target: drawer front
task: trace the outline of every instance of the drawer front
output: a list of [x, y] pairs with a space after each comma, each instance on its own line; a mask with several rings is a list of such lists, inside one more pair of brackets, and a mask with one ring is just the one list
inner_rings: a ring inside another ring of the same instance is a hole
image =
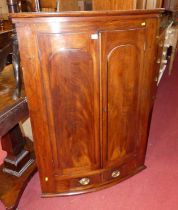
[[[133, 159], [135, 160], [131, 160], [124, 164], [117, 167], [117, 166], [113, 167], [109, 169], [104, 169], [99, 171], [98, 170], [96, 175], [96, 173], [91, 175], [81, 175], [77, 177], [67, 177], [65, 178], [61, 176], [55, 176], [55, 183], [56, 188], [55, 190], [55, 194], [62, 195], [66, 195], [79, 194], [84, 192], [88, 192], [99, 189], [105, 188], [109, 185], [114, 185], [114, 183], [119, 182], [123, 180], [128, 178], [133, 175], [145, 168], [141, 160]], [[44, 194], [45, 196], [45, 191]]]
[[74, 192], [74, 191], [77, 192], [85, 190], [92, 188], [101, 183], [101, 174], [96, 174], [94, 175], [87, 176], [82, 176], [75, 178], [60, 179], [62, 178], [60, 177], [56, 177], [56, 192], [62, 194], [60, 193], [68, 194]]
[[133, 160], [126, 164], [120, 165], [122, 166], [115, 167], [104, 172], [103, 171], [102, 178], [103, 182], [108, 182], [125, 178], [127, 178], [127, 176], [130, 176], [134, 174], [138, 168], [139, 168], [136, 160]]

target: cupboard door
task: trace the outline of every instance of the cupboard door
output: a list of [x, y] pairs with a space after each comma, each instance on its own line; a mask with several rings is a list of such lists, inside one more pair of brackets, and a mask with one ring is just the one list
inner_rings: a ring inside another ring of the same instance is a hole
[[145, 29], [143, 28], [138, 29], [109, 31], [101, 32], [100, 36], [101, 40], [101, 60], [103, 95], [102, 99], [103, 101], [103, 163], [104, 167], [113, 167], [122, 165], [137, 156], [141, 147], [143, 147], [139, 134], [141, 127], [142, 121], [140, 113], [140, 105], [142, 101], [141, 93], [142, 89], [142, 84], [141, 84], [144, 61], [145, 41]]
[[[100, 167], [99, 115], [99, 75], [96, 55], [97, 47], [97, 40], [91, 40], [91, 33], [66, 33], [56, 34], [50, 33], [48, 34], [38, 34], [39, 55], [42, 68], [41, 67], [42, 80], [44, 88], [44, 94], [48, 120], [47, 122], [50, 129], [50, 138], [51, 148], [43, 148], [47, 150], [50, 149], [53, 156], [53, 173], [55, 180], [59, 180], [58, 176], [65, 178], [76, 177], [90, 172], [99, 169]], [[62, 190], [68, 190], [68, 188], [60, 185], [56, 186]], [[44, 161], [48, 161], [48, 157], [44, 157]]]

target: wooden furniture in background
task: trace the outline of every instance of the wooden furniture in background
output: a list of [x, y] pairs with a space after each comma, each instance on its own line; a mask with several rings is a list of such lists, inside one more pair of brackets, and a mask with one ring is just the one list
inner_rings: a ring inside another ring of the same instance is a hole
[[178, 25], [174, 25], [168, 29], [167, 39], [165, 44], [170, 47], [171, 47], [170, 63], [169, 64], [169, 74], [171, 74], [173, 65], [175, 58], [177, 50], [178, 40]]
[[165, 0], [136, 0], [137, 2], [137, 9], [152, 9], [159, 8], [163, 8], [163, 1]]
[[[163, 6], [163, 0], [148, 0], [150, 1], [144, 0], [106, 0], [100, 1], [102, 0], [60, 0], [60, 11], [72, 11], [79, 10], [81, 3], [83, 1], [83, 5], [90, 4], [94, 11], [95, 10], [126, 10], [143, 9], [147, 9], [162, 8]], [[40, 0], [40, 5], [42, 9], [42, 11], [49, 11], [50, 8], [56, 9], [56, 0]], [[32, 2], [33, 7], [35, 7], [34, 4], [34, 0], [28, 0]]]
[[164, 7], [165, 9], [174, 11], [177, 10], [178, 12], [178, 0], [164, 0]]
[[[72, 11], [79, 10], [78, 3], [78, 1], [76, 0], [60, 0], [59, 3], [60, 3], [59, 6], [59, 11]], [[41, 11], [56, 11], [57, 9], [57, 2], [56, 0], [54, 1], [50, 1], [40, 0], [40, 3]]]
[[[101, 0], [60, 0], [60, 11], [72, 11], [79, 10], [79, 4], [80, 6], [82, 1], [83, 1], [83, 5], [88, 4], [90, 3], [93, 7], [93, 10], [124, 10], [143, 9], [148, 9], [163, 8], [174, 10], [178, 7], [178, 0]], [[50, 11], [49, 9], [54, 9], [52, 10], [51, 11], [55, 11], [56, 9], [56, 0], [40, 0], [40, 4], [42, 11]], [[25, 1], [28, 2], [30, 6], [31, 4], [33, 9], [35, 8], [35, 3], [34, 5], [35, 0], [20, 0], [23, 2]]]
[[93, 6], [93, 10], [131, 10], [136, 9], [136, 0], [126, 0], [128, 1], [124, 0], [102, 0], [104, 1], [98, 0], [92, 0]]
[[2, 30], [4, 31], [0, 31], [0, 72], [2, 71], [7, 62], [9, 54], [12, 54], [13, 49], [12, 44], [12, 30]]
[[169, 74], [171, 74], [172, 69], [175, 58], [175, 56], [177, 51], [178, 39], [178, 7], [178, 0], [165, 0], [164, 2], [164, 6], [167, 10], [171, 10], [172, 12], [173, 19], [173, 23], [172, 27], [169, 28], [168, 31], [166, 43], [167, 46], [171, 46], [172, 49], [170, 57], [169, 70]]
[[157, 0], [156, 3], [156, 8], [163, 8], [163, 1], [165, 0]]
[[3, 203], [7, 210], [15, 210], [18, 204], [20, 198], [25, 187], [29, 180], [36, 170], [36, 164], [34, 161], [34, 154], [32, 145], [31, 141], [22, 135], [20, 128], [18, 123], [28, 117], [28, 111], [27, 102], [24, 96], [24, 91], [21, 99], [13, 100], [12, 98], [15, 87], [15, 81], [13, 75], [13, 71], [11, 65], [4, 69], [0, 76], [0, 138], [2, 145], [2, 149], [7, 152], [7, 156], [4, 161], [4, 164], [0, 166], [0, 199], [2, 203]]
[[[76, 0], [61, 0], [59, 1], [60, 3], [60, 8], [59, 6], [60, 11], [70, 11], [70, 10], [72, 11], [79, 10], [78, 1]], [[39, 0], [40, 6], [40, 11], [46, 12], [55, 11], [56, 11], [57, 7], [57, 1], [55, 0]], [[35, 11], [35, 0], [31, 0], [27, 1], [29, 2], [31, 6], [33, 11]]]
[[60, 11], [71, 11], [69, 10], [73, 11], [77, 10], [75, 11], [79, 10], [78, 3], [78, 1], [76, 0], [68, 0], [66, 3], [66, 0], [60, 0]]
[[3, 24], [4, 30], [12, 30], [12, 23], [8, 20], [4, 20]]
[[78, 194], [98, 190], [115, 184], [137, 173], [145, 168], [144, 162], [151, 114], [155, 97], [156, 83], [155, 79], [159, 70], [156, 64], [157, 50], [157, 40], [159, 36], [159, 27], [161, 10], [138, 11], [82, 12], [49, 14], [41, 13], [35, 14], [31, 13], [17, 14], [12, 15], [13, 22], [15, 23], [18, 36], [25, 84], [35, 143], [35, 148], [38, 164], [43, 196]]
[[[12, 25], [12, 34], [11, 38], [12, 48], [12, 61], [14, 73], [14, 75], [16, 83], [16, 87], [14, 91], [13, 98], [16, 99], [20, 97], [21, 96], [22, 80], [21, 70], [20, 61], [20, 57], [19, 53], [18, 42], [16, 32], [14, 28], [14, 25]], [[19, 1], [17, 0], [5, 0], [7, 1], [8, 11], [10, 13], [16, 13], [20, 11]]]
[[[178, 0], [103, 0], [60, 0], [60, 11], [72, 11], [79, 10], [81, 3], [83, 1], [83, 5], [87, 4], [91, 4], [93, 6], [93, 10], [123, 10], [144, 9], [166, 8], [168, 10], [174, 10], [178, 9]], [[43, 11], [56, 11], [57, 5], [56, 0], [39, 0], [41, 9]], [[23, 11], [34, 11], [35, 9], [35, 0], [21, 0], [22, 3], [21, 3]], [[15, 0], [9, 0], [12, 1], [17, 1]]]
[[146, 0], [137, 0], [136, 8], [138, 9], [142, 9], [146, 8]]
[[176, 12], [174, 11], [169, 12], [163, 19], [165, 20], [160, 24], [162, 25], [161, 42], [159, 43], [160, 49], [159, 53], [159, 58], [158, 62], [160, 67], [158, 79], [158, 85], [165, 71], [168, 69], [169, 75], [171, 74], [172, 69], [175, 58], [176, 53], [177, 49], [178, 37], [178, 30], [176, 20]]

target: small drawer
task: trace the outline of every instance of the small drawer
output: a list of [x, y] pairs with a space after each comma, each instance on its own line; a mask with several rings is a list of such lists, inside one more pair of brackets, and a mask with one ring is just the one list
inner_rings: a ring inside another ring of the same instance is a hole
[[122, 167], [115, 167], [111, 169], [104, 172], [103, 171], [102, 178], [103, 182], [111, 180], [118, 179], [122, 178], [124, 176], [123, 172]]
[[103, 171], [102, 178], [103, 182], [114, 180], [113, 181], [116, 179], [121, 179], [128, 176], [133, 174], [137, 168], [137, 166], [136, 161], [130, 161], [129, 163], [121, 165], [122, 166], [114, 167], [104, 172]]
[[86, 176], [88, 175], [78, 177], [76, 178], [67, 178], [61, 179], [61, 177], [58, 179], [56, 176], [56, 185], [57, 189], [56, 189], [58, 193], [71, 192], [73, 192], [87, 189], [92, 188], [92, 187], [101, 183], [101, 175], [99, 174], [94, 174], [96, 175], [92, 175]]
[[101, 175], [99, 174], [91, 176], [85, 176], [73, 179], [70, 180], [70, 184], [71, 188], [80, 187], [85, 187], [90, 185], [94, 185], [100, 183], [101, 181]]

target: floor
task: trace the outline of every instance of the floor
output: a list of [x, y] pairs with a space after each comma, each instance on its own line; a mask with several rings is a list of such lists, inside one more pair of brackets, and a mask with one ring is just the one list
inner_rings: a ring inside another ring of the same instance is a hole
[[[98, 192], [75, 196], [51, 198], [40, 198], [40, 187], [38, 173], [34, 176], [28, 185], [23, 195], [18, 208], [20, 210], [178, 210], [178, 56], [171, 76], [165, 75], [159, 87], [153, 114], [146, 159], [146, 163], [147, 169], [131, 178], [115, 186]], [[1, 203], [0, 205], [0, 210], [4, 209]]]

